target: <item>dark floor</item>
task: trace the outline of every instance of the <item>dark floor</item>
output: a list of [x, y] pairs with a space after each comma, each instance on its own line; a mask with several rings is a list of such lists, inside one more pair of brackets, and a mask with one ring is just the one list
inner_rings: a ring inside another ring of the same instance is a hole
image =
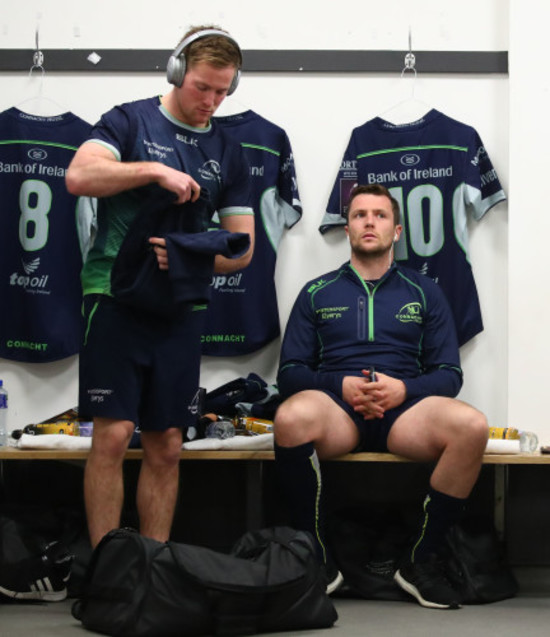
[[[520, 594], [515, 598], [487, 605], [467, 606], [455, 611], [441, 611], [425, 609], [413, 602], [381, 602], [365, 600], [339, 599], [333, 601], [340, 617], [333, 628], [327, 630], [284, 632], [278, 635], [343, 635], [347, 637], [386, 636], [415, 637], [463, 637], [467, 635], [483, 637], [547, 637], [550, 624], [550, 570], [530, 568], [516, 571], [520, 586]], [[89, 633], [71, 615], [70, 609], [72, 600], [62, 602], [45, 604], [16, 603], [0, 604], [0, 637], [28, 637], [34, 635], [41, 637], [83, 637]]]

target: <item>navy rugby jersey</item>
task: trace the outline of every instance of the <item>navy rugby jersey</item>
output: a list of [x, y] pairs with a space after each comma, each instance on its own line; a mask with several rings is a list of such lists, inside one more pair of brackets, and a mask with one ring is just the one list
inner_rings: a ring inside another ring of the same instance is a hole
[[481, 311], [469, 255], [469, 242], [467, 229], [468, 213], [476, 220], [480, 220], [489, 209], [506, 198], [498, 177], [479, 135], [474, 128], [453, 119], [436, 110], [432, 110], [418, 121], [407, 124], [393, 124], [377, 117], [353, 130], [319, 230], [323, 233], [334, 227], [346, 224], [343, 217], [352, 187], [357, 184], [383, 184], [400, 204], [403, 231], [395, 249], [395, 259], [435, 280], [445, 293], [452, 309], [461, 345], [483, 330]]
[[361, 371], [371, 366], [377, 371], [404, 381], [409, 398], [431, 395], [455, 396], [463, 385], [455, 327], [448, 304], [440, 289], [432, 280], [412, 270], [394, 264], [382, 278], [371, 286], [363, 280], [348, 261], [338, 269], [309, 282], [303, 287], [295, 302], [286, 328], [281, 351], [278, 379], [279, 389], [283, 398], [305, 389], [327, 389], [341, 397], [343, 378], [348, 375], [361, 376]]
[[65, 186], [66, 170], [78, 147], [88, 136], [92, 126], [72, 113], [44, 117], [26, 113], [14, 107], [0, 114], [0, 357], [23, 362], [50, 362], [76, 354], [80, 346], [82, 333], [80, 272], [82, 265], [82, 253], [89, 239], [89, 230], [92, 218], [91, 201], [70, 195]]
[[[88, 143], [97, 143], [110, 150], [116, 159], [125, 162], [156, 161], [191, 175], [209, 194], [210, 201], [220, 216], [241, 215], [252, 215], [250, 181], [247, 164], [241, 147], [232, 139], [214, 121], [204, 128], [190, 127], [177, 120], [161, 104], [159, 97], [140, 100], [117, 106], [104, 114], [92, 130]], [[156, 183], [126, 191], [113, 196], [98, 199], [97, 233], [83, 269], [82, 278], [84, 293], [110, 294], [110, 274], [121, 244], [145, 197], [157, 188]]]
[[278, 247], [285, 229], [290, 228], [301, 219], [302, 209], [298, 192], [293, 155], [289, 139], [283, 129], [250, 110], [239, 114], [214, 118], [230, 135], [240, 142], [250, 167], [255, 215], [255, 249], [251, 262], [247, 268], [236, 272], [214, 275], [212, 283], [212, 297], [207, 311], [206, 322], [202, 337], [202, 354], [216, 356], [230, 356], [247, 354], [259, 349], [279, 336], [280, 328], [277, 297], [274, 277]]

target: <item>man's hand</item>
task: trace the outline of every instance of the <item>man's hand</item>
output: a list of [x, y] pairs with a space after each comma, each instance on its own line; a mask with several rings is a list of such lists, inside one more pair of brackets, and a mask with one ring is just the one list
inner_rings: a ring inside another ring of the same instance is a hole
[[188, 201], [195, 201], [199, 198], [201, 188], [198, 182], [193, 179], [190, 175], [167, 166], [160, 164], [160, 173], [158, 177], [157, 182], [161, 187], [173, 192], [177, 195], [176, 204], [182, 204]]
[[163, 188], [176, 194], [176, 203], [180, 204], [189, 201], [196, 201], [200, 195], [200, 185], [188, 174], [159, 162], [140, 161], [136, 162], [124, 162], [118, 161], [112, 152], [99, 144], [91, 142], [83, 144], [76, 152], [67, 170], [66, 179], [67, 190], [76, 196], [107, 197], [152, 183], [156, 183]]
[[166, 248], [166, 242], [164, 238], [156, 237], [150, 237], [149, 242], [152, 246], [154, 251], [157, 258], [158, 265], [160, 270], [169, 270], [168, 260], [168, 256]]
[[386, 410], [396, 407], [406, 399], [406, 390], [404, 382], [381, 373], [376, 373], [376, 381], [369, 381], [369, 370], [362, 370], [363, 377], [344, 377], [342, 390], [344, 400], [353, 407], [355, 411], [363, 415], [366, 420], [378, 418], [382, 418]]

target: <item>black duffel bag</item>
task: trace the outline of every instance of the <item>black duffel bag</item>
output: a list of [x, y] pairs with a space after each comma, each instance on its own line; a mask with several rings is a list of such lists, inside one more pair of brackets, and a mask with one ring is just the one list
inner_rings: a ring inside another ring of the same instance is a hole
[[[334, 558], [344, 577], [344, 585], [336, 595], [381, 600], [411, 600], [410, 596], [395, 583], [394, 574], [404, 556], [410, 553], [413, 539], [417, 534], [417, 529], [394, 507], [374, 505], [369, 507], [354, 507], [344, 508], [334, 513], [329, 521], [329, 538]], [[449, 529], [441, 553], [447, 577], [459, 596], [462, 604], [485, 604], [514, 597], [518, 591], [518, 584], [513, 572], [506, 559], [505, 547], [498, 537], [492, 520], [485, 517], [467, 516]]]
[[73, 604], [72, 614], [88, 629], [113, 636], [158, 637], [197, 635], [248, 635], [263, 632], [331, 627], [338, 617], [336, 611], [325, 591], [326, 583], [321, 575], [312, 540], [308, 534], [284, 526], [244, 534], [230, 555], [207, 548], [171, 542], [162, 543], [145, 537], [130, 529], [115, 530], [106, 535], [95, 549], [87, 575], [87, 582], [83, 596]]
[[460, 593], [463, 604], [483, 604], [515, 597], [519, 590], [519, 586], [515, 576], [507, 561], [504, 543], [498, 539], [493, 522], [484, 517], [469, 517], [450, 529], [447, 536], [447, 543], [449, 548], [448, 573], [449, 578], [454, 587]]

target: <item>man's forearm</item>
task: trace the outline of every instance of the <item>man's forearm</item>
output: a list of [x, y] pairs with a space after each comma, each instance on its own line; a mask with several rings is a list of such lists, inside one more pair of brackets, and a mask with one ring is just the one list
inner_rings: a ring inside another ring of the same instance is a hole
[[87, 162], [78, 162], [69, 166], [66, 178], [67, 188], [73, 195], [80, 196], [105, 197], [115, 195], [121, 192], [149, 184], [158, 180], [159, 169], [162, 165], [155, 162], [133, 162], [123, 163], [104, 159], [99, 161]]
[[461, 389], [462, 383], [462, 375], [461, 370], [454, 367], [441, 366], [440, 368], [412, 379], [403, 379], [407, 390], [407, 397], [412, 398], [420, 396], [437, 395], [442, 396], [455, 397]]
[[254, 217], [252, 214], [243, 214], [241, 215], [235, 215], [222, 218], [221, 223], [221, 228], [232, 233], [241, 233], [248, 234], [250, 238], [250, 246], [246, 253], [237, 258], [232, 259], [221, 255], [216, 255], [214, 265], [214, 272], [222, 274], [232, 272], [246, 268], [250, 264], [253, 255], [255, 234]]
[[277, 379], [278, 387], [280, 394], [285, 398], [298, 392], [310, 389], [324, 389], [330, 391], [341, 397], [342, 389], [342, 380], [343, 376], [340, 374], [334, 374], [320, 373], [311, 369], [304, 364], [299, 364], [289, 363], [282, 366], [279, 371]]

